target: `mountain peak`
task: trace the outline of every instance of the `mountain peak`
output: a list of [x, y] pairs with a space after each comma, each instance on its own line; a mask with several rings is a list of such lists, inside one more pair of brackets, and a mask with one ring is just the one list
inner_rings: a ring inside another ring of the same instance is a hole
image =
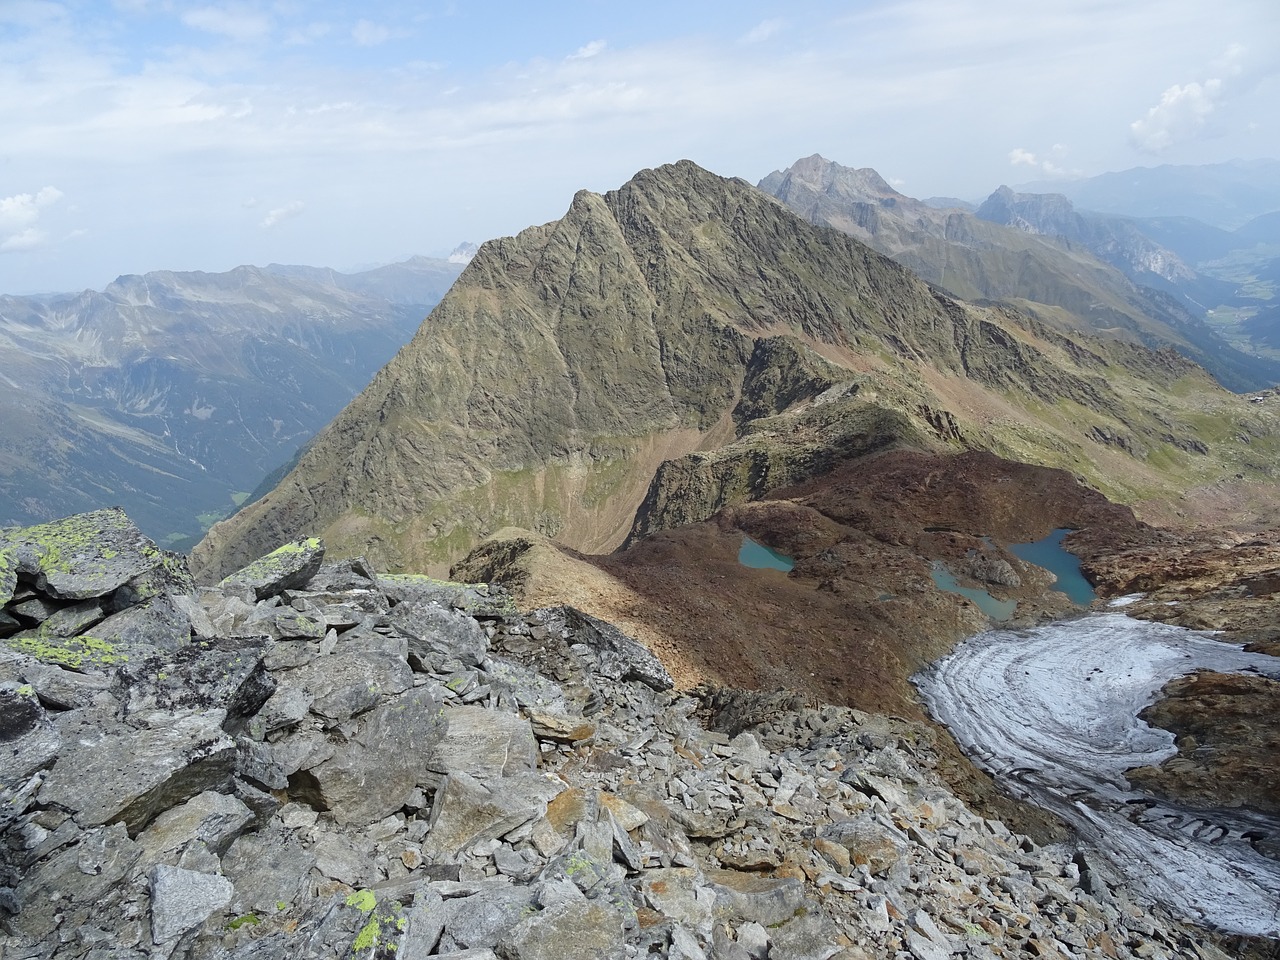
[[797, 161], [785, 171], [776, 171], [762, 181], [759, 187], [787, 203], [790, 195], [803, 192], [818, 194], [851, 202], [882, 203], [886, 201], [894, 203], [908, 199], [892, 187], [878, 172], [871, 168], [850, 168], [828, 160], [817, 153]]

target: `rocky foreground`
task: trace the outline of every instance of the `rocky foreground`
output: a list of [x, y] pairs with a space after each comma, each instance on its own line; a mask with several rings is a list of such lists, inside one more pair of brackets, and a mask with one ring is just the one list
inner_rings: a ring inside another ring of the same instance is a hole
[[664, 957], [720, 960], [993, 957], [1228, 957], [1206, 937], [1137, 902], [1097, 863], [1067, 846], [1042, 847], [965, 808], [936, 773], [931, 736], [922, 725], [791, 698], [722, 690], [679, 691], [650, 652], [609, 625], [567, 607], [520, 613], [498, 588], [376, 575], [360, 561], [325, 562], [319, 541], [296, 541], [210, 588], [196, 590], [180, 557], [160, 551], [115, 510], [0, 534], [0, 954], [8, 958], [329, 957], [467, 958]]

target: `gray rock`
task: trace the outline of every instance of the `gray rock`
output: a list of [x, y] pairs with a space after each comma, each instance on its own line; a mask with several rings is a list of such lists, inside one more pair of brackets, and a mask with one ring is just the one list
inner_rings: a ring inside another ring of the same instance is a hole
[[236, 914], [273, 912], [281, 902], [289, 907], [303, 902], [310, 883], [309, 874], [315, 863], [314, 855], [293, 832], [273, 824], [257, 832], [246, 834], [235, 840], [222, 860], [223, 874], [233, 882], [235, 892], [231, 905]]
[[266, 621], [269, 628], [266, 632], [276, 640], [298, 639], [316, 641], [323, 639], [328, 628], [325, 618], [317, 612], [313, 614], [303, 613], [291, 608], [285, 608]]
[[315, 868], [325, 876], [340, 881], [348, 886], [357, 888], [365, 885], [372, 879], [374, 844], [366, 838], [356, 835], [342, 835], [326, 832], [318, 837], [312, 849], [315, 859]]
[[259, 710], [248, 722], [247, 732], [250, 737], [261, 739], [279, 730], [295, 726], [308, 715], [314, 697], [304, 689], [289, 683], [281, 683]]
[[706, 937], [711, 935], [713, 910], [717, 898], [715, 891], [708, 886], [699, 871], [693, 868], [660, 868], [645, 871], [641, 877], [641, 890], [645, 900], [655, 910], [677, 923], [687, 926]]
[[551, 630], [568, 629], [574, 636], [576, 641], [590, 646], [598, 658], [597, 671], [607, 678], [617, 681], [635, 680], [659, 691], [673, 689], [674, 682], [659, 660], [647, 648], [612, 625], [570, 606], [538, 611]]
[[563, 691], [559, 685], [536, 672], [520, 664], [497, 657], [489, 657], [484, 664], [487, 683], [495, 691], [522, 707], [542, 707], [561, 704], [564, 699]]
[[8, 604], [13, 598], [17, 583], [17, 575], [19, 562], [15, 545], [10, 541], [7, 533], [0, 533], [0, 606]]
[[837, 844], [848, 850], [851, 862], [855, 865], [865, 864], [873, 875], [884, 875], [904, 858], [910, 846], [910, 840], [895, 828], [882, 823], [869, 813], [863, 813], [856, 817], [824, 825], [818, 831], [819, 837]]
[[446, 904], [446, 923], [440, 942], [440, 951], [496, 947], [506, 934], [518, 925], [534, 904], [534, 891], [529, 887], [491, 881], [472, 895], [449, 900]]
[[835, 943], [840, 931], [820, 910], [812, 909], [802, 915], [795, 917], [773, 929], [770, 937], [768, 957], [772, 960], [828, 960], [839, 952], [839, 946]]
[[15, 895], [21, 910], [8, 921], [17, 934], [44, 941], [60, 924], [71, 930], [84, 923], [95, 910], [104, 910], [108, 916], [118, 911], [123, 891], [121, 882], [130, 872], [141, 855], [141, 848], [130, 840], [123, 825], [113, 825], [85, 832], [77, 844], [65, 848], [33, 867], [18, 885]]
[[424, 686], [388, 699], [361, 717], [359, 727], [349, 744], [336, 745], [333, 757], [307, 770], [297, 772], [291, 782], [292, 791], [318, 809], [329, 810], [339, 824], [368, 824], [384, 818], [402, 808], [427, 770], [424, 762], [446, 731], [444, 708], [430, 689]]
[[667, 960], [707, 960], [707, 955], [691, 932], [682, 926], [676, 925], [671, 932], [671, 942]]
[[445, 710], [447, 729], [443, 738], [434, 746], [428, 762], [431, 769], [442, 774], [465, 773], [479, 780], [488, 781], [536, 770], [539, 751], [529, 721], [517, 715], [478, 707], [461, 706]]
[[408, 638], [410, 663], [420, 671], [438, 672], [444, 661], [455, 659], [467, 668], [481, 665], [488, 648], [487, 638], [477, 622], [471, 617], [443, 607], [430, 601], [416, 599], [396, 605], [390, 615], [390, 624]]
[[472, 584], [440, 580], [420, 575], [383, 575], [376, 577], [378, 587], [393, 604], [424, 602], [482, 617], [498, 617], [516, 612], [509, 594], [498, 585], [479, 583]]
[[728, 870], [711, 870], [706, 872], [706, 879], [716, 893], [715, 912], [718, 917], [756, 922], [765, 926], [783, 923], [793, 918], [805, 902], [804, 886], [800, 881], [789, 877], [782, 878]]
[[768, 955], [770, 942], [768, 933], [764, 926], [755, 922], [748, 922], [741, 925], [737, 932], [737, 942], [752, 960], [766, 960]]
[[134, 650], [156, 650], [173, 651], [188, 645], [191, 641], [192, 631], [190, 618], [168, 596], [157, 596], [131, 606], [105, 619], [93, 629], [93, 636], [103, 641], [123, 648], [132, 659], [139, 659]]
[[0, 550], [16, 560], [12, 570], [32, 578], [38, 591], [50, 597], [67, 600], [79, 600], [106, 596], [134, 581], [141, 581], [154, 572], [159, 585], [185, 588], [174, 592], [185, 592], [192, 589], [184, 558], [161, 550], [134, 525], [120, 508], [113, 507], [66, 518], [35, 526], [8, 530], [0, 534]]
[[228, 784], [235, 764], [235, 744], [221, 729], [223, 710], [152, 715], [156, 727], [131, 728], [85, 718], [74, 736], [69, 736], [39, 794], [40, 802], [71, 812], [83, 827], [120, 821], [135, 836], [159, 813], [198, 794]]
[[72, 671], [34, 661], [28, 661], [22, 665], [20, 672], [24, 680], [34, 688], [39, 698], [56, 709], [69, 710], [86, 707], [111, 687], [111, 678], [98, 674], [89, 674]]
[[158, 862], [190, 843], [196, 842], [218, 857], [224, 855], [235, 840], [250, 828], [254, 820], [253, 812], [240, 800], [233, 796], [211, 791], [207, 791], [160, 814], [137, 838], [144, 851], [142, 859], [144, 866]]
[[6, 800], [35, 773], [51, 765], [61, 745], [61, 736], [31, 687], [6, 684], [0, 686], [0, 757], [4, 758], [0, 766], [0, 799]]
[[284, 675], [284, 681], [305, 691], [311, 698], [310, 711], [337, 725], [372, 708], [385, 698], [402, 693], [412, 686], [412, 673], [404, 660], [379, 653], [351, 652], [322, 657]]
[[548, 802], [564, 789], [564, 783], [532, 773], [484, 782], [462, 772], [449, 775], [436, 793], [431, 814], [431, 828], [423, 844], [424, 852], [437, 857], [454, 858], [472, 844], [496, 838], [542, 815]]
[[[69, 637], [85, 631], [105, 618], [107, 613], [103, 598], [92, 598], [61, 607], [40, 597], [34, 597], [29, 600], [11, 607], [10, 612], [17, 616], [26, 617], [39, 621], [42, 635]], [[42, 608], [41, 615], [35, 616], [28, 612], [33, 605]]]
[[406, 928], [396, 953], [397, 960], [424, 960], [433, 955], [443, 932], [448, 915], [444, 900], [439, 893], [427, 887], [418, 892], [408, 913]]
[[510, 960], [610, 960], [620, 960], [625, 954], [625, 928], [622, 914], [613, 906], [599, 901], [563, 902], [525, 917], [503, 939], [498, 950]]
[[152, 939], [159, 945], [164, 945], [200, 925], [214, 913], [221, 910], [231, 902], [234, 887], [225, 877], [195, 872], [161, 864], [153, 869], [150, 876]]
[[240, 733], [251, 716], [257, 713], [276, 688], [276, 682], [266, 670], [260, 645], [235, 640], [200, 641], [171, 653], [126, 662], [118, 670], [119, 683], [127, 689], [127, 712], [133, 714], [163, 710], [223, 710], [226, 714], [222, 727], [230, 733]]
[[219, 583], [219, 589], [229, 592], [249, 590], [258, 601], [274, 596], [287, 589], [305, 587], [322, 566], [324, 555], [324, 545], [318, 538], [306, 538], [287, 543], [229, 576]]

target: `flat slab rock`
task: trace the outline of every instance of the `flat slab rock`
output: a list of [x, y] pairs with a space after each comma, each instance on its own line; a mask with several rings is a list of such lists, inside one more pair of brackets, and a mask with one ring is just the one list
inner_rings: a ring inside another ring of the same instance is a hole
[[223, 579], [218, 586], [226, 592], [252, 591], [255, 600], [262, 600], [276, 595], [287, 589], [304, 587], [320, 569], [323, 563], [325, 549], [322, 541], [317, 538], [305, 538], [288, 543]]
[[32, 578], [38, 591], [61, 600], [81, 600], [108, 595], [128, 583], [150, 573], [157, 573], [161, 581], [172, 580], [177, 585], [191, 586], [183, 559], [162, 550], [139, 530], [120, 508], [108, 508], [0, 534], [0, 557], [9, 557], [0, 561], [0, 601], [7, 602], [13, 595], [13, 576], [22, 573]]

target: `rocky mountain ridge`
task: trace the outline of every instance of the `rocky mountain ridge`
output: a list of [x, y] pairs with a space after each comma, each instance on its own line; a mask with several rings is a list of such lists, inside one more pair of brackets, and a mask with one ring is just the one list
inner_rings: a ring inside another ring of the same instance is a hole
[[0, 337], [7, 359], [0, 385], [0, 412], [6, 427], [0, 442], [0, 523], [34, 522], [110, 503], [124, 504], [153, 537], [191, 543], [210, 521], [231, 511], [273, 469], [289, 459], [405, 342], [461, 269], [457, 265], [422, 258], [355, 276], [305, 267], [241, 267], [223, 274], [158, 272], [120, 278], [103, 290], [55, 297], [0, 297]]
[[1088, 850], [1041, 845], [966, 807], [938, 776], [932, 731], [914, 723], [804, 702], [802, 696], [678, 691], [659, 661], [615, 628], [568, 608], [520, 612], [494, 587], [375, 575], [363, 561], [325, 562], [320, 542], [291, 543], [218, 584], [196, 592], [180, 558], [156, 549], [116, 510], [37, 527], [4, 531], [0, 546], [5, 625], [0, 643], [0, 730], [9, 759], [0, 770], [0, 919], [8, 957], [38, 958], [452, 957], [473, 960], [646, 956], [715, 960], [995, 957], [1222, 958], [1231, 955], [1157, 906], [1134, 901]]
[[[335, 550], [365, 554], [380, 565], [442, 572], [490, 533], [509, 525], [531, 529], [588, 552], [608, 551], [632, 534], [708, 517], [717, 509], [814, 476], [843, 460], [902, 445], [934, 450], [989, 449], [1007, 457], [1075, 468], [1099, 487], [1126, 501], [1161, 497], [1230, 463], [1243, 478], [1270, 475], [1265, 453], [1274, 442], [1269, 409], [1252, 409], [1211, 385], [1201, 371], [1175, 354], [1153, 354], [1122, 341], [1084, 341], [1008, 307], [974, 307], [946, 298], [898, 265], [839, 232], [807, 225], [758, 190], [683, 162], [644, 172], [606, 196], [579, 192], [564, 219], [485, 244], [409, 345], [323, 433], [275, 491], [212, 531], [191, 557], [200, 577], [220, 577], [272, 544], [304, 533], [325, 537]], [[1202, 422], [1213, 424], [1215, 464], [1197, 450]]]
[[1003, 186], [974, 211], [939, 206], [902, 195], [871, 170], [847, 168], [815, 154], [768, 176], [758, 185], [808, 221], [828, 225], [860, 239], [955, 296], [968, 300], [998, 300], [1013, 303], [1063, 330], [1084, 330], [1098, 336], [1127, 338], [1154, 347], [1171, 346], [1202, 365], [1232, 390], [1248, 390], [1272, 385], [1280, 375], [1280, 368], [1266, 359], [1243, 353], [1203, 323], [1206, 308], [1238, 300], [1237, 284], [1201, 274], [1144, 232], [1140, 223], [1122, 218], [1079, 213], [1061, 194], [1017, 194]]

